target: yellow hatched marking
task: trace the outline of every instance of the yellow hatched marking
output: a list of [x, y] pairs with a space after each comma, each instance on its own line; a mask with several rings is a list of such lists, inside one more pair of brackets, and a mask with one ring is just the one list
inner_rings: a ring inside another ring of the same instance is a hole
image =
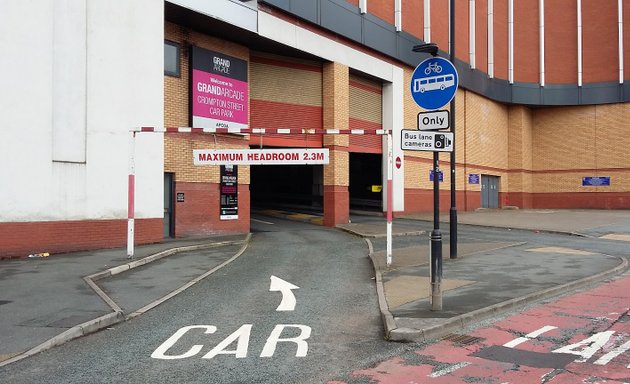
[[592, 255], [595, 253], [585, 251], [567, 248], [559, 247], [543, 247], [542, 248], [538, 248], [526, 249], [530, 252], [549, 253], [570, 254], [579, 255]]
[[609, 234], [607, 235], [601, 236], [600, 239], [614, 240], [621, 241], [630, 241], [630, 234]]

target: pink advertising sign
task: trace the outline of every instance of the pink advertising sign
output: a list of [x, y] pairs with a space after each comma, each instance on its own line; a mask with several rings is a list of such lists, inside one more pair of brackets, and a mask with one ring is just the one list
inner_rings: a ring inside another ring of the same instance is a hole
[[193, 46], [192, 71], [192, 98], [191, 102], [192, 110], [192, 126], [199, 128], [248, 128], [248, 101], [247, 62], [236, 58]]

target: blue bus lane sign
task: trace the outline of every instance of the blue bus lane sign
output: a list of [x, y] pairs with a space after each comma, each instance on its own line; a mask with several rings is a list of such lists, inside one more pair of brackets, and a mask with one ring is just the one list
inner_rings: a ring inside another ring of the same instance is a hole
[[412, 75], [411, 82], [411, 94], [417, 105], [426, 110], [432, 111], [442, 108], [452, 100], [455, 95], [458, 85], [458, 75], [455, 67], [449, 60], [439, 57], [431, 57], [421, 62], [415, 69]]

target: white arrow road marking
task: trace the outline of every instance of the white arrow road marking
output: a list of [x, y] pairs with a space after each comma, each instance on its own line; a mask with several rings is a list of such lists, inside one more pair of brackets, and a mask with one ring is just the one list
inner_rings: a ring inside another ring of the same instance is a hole
[[271, 282], [269, 291], [280, 291], [282, 294], [282, 300], [278, 307], [277, 307], [276, 311], [294, 311], [296, 304], [296, 299], [292, 291], [294, 289], [299, 289], [299, 287], [292, 284], [286, 281], [272, 275], [270, 278]]

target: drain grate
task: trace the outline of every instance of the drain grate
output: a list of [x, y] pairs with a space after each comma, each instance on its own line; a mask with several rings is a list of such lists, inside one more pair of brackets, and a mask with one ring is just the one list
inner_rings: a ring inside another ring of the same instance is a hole
[[452, 342], [458, 346], [465, 346], [474, 344], [486, 340], [483, 338], [466, 335], [456, 334], [450, 334], [446, 336], [441, 340], [444, 340]]

